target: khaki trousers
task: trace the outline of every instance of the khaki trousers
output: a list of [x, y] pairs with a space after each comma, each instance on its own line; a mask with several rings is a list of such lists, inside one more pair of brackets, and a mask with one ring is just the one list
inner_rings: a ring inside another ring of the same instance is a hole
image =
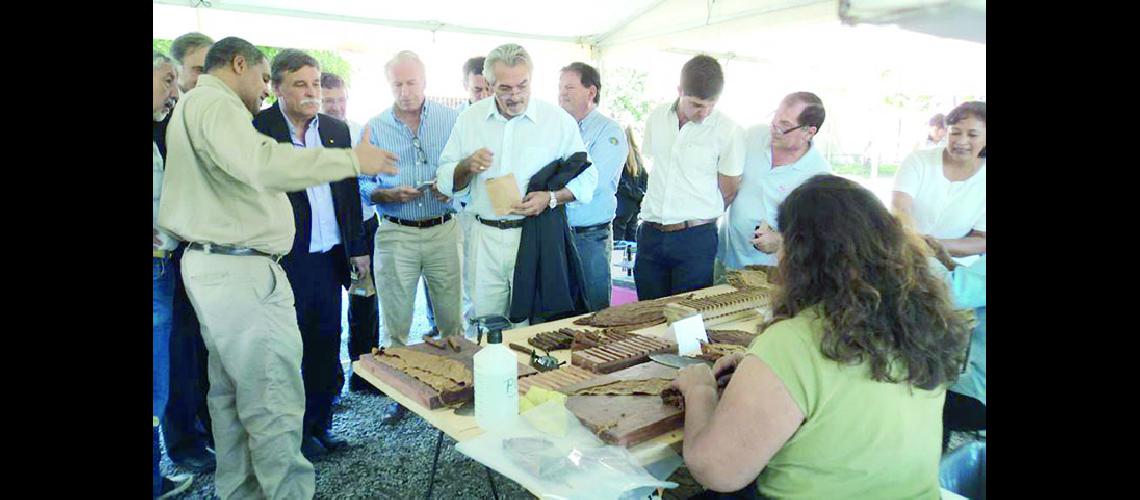
[[514, 267], [523, 229], [502, 229], [491, 227], [476, 221], [472, 227], [471, 257], [470, 261], [473, 277], [472, 292], [474, 317], [493, 315], [509, 316], [510, 301], [513, 288]]
[[309, 499], [313, 497], [315, 486], [314, 467], [300, 453], [305, 397], [301, 375], [302, 343], [294, 306], [294, 296], [284, 270], [270, 258], [255, 256], [229, 256], [188, 250], [181, 261], [181, 269], [187, 294], [197, 314], [208, 355], [209, 394], [208, 402], [216, 448], [216, 491], [221, 498]]
[[457, 218], [461, 227], [462, 249], [461, 263], [462, 275], [462, 312], [465, 324], [474, 317], [472, 297], [472, 286], [474, 281], [472, 273], [473, 268], [470, 263], [472, 232], [473, 224], [479, 224], [475, 218], [475, 214], [471, 210], [466, 210], [458, 213]]
[[462, 321], [460, 315], [461, 283], [459, 227], [455, 218], [441, 224], [426, 228], [419, 228], [404, 226], [382, 218], [376, 234], [375, 280], [383, 316], [381, 344], [407, 346], [418, 283], [422, 275], [425, 279], [432, 302], [437, 327], [443, 336], [462, 334]]

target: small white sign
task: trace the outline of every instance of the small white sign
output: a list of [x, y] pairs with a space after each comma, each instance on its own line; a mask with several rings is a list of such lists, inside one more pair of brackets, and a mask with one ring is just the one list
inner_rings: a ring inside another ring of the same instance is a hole
[[708, 342], [708, 338], [704, 326], [702, 314], [698, 314], [673, 322], [670, 327], [677, 341], [679, 354], [683, 355], [700, 354], [700, 341]]

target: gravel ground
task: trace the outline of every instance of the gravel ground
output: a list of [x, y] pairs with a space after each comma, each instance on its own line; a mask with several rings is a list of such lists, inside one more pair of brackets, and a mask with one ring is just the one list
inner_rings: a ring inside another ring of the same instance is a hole
[[[381, 425], [383, 409], [391, 402], [390, 398], [366, 394], [357, 394], [344, 389], [339, 405], [334, 409], [333, 432], [349, 441], [349, 448], [332, 454], [314, 464], [316, 471], [316, 498], [381, 498], [386, 499], [425, 498], [431, 474], [431, 464], [438, 432], [423, 419], [411, 412], [394, 425]], [[445, 435], [431, 498], [493, 498], [485, 467], [454, 450], [455, 441]], [[682, 486], [665, 493], [664, 499], [683, 499], [703, 491], [682, 466], [669, 480], [677, 482]], [[176, 498], [185, 499], [216, 498], [212, 473], [196, 474], [191, 489]], [[519, 485], [496, 472], [492, 472], [495, 487], [500, 499], [529, 499], [535, 498]], [[410, 337], [415, 338], [429, 329], [426, 317], [426, 303], [421, 292], [417, 299]], [[953, 432], [949, 444], [949, 452], [970, 441], [986, 439], [970, 433]], [[160, 464], [165, 475], [183, 474], [191, 471], [177, 467], [164, 455]], [[351, 374], [346, 339], [342, 344], [341, 358], [345, 365], [347, 380]], [[347, 332], [347, 319], [342, 321], [342, 330]], [[347, 296], [343, 306], [347, 312]]]

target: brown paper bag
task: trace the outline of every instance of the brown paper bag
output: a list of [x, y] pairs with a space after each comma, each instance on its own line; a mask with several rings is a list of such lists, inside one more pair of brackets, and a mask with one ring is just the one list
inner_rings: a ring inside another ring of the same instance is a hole
[[522, 196], [518, 189], [516, 179], [512, 172], [505, 175], [491, 179], [486, 180], [486, 187], [491, 203], [493, 209], [497, 215], [501, 216], [509, 214], [513, 206], [522, 201]]

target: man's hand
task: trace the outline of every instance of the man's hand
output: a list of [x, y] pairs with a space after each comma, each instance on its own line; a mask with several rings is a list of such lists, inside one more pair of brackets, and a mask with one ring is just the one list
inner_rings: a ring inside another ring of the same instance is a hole
[[755, 238], [751, 242], [756, 249], [767, 254], [773, 254], [777, 252], [782, 244], [782, 237], [779, 232], [772, 229], [766, 222], [762, 222], [760, 226], [756, 230], [754, 234]]
[[445, 195], [436, 189], [436, 185], [432, 184], [430, 189], [433, 197], [437, 200], [443, 203], [451, 203], [451, 198]]
[[152, 238], [153, 246], [157, 248], [157, 247], [161, 246], [162, 243], [158, 236], [158, 232], [157, 229], [152, 228]]
[[357, 256], [349, 258], [355, 269], [357, 276], [362, 277], [369, 275], [370, 271], [369, 256]]
[[551, 193], [543, 191], [544, 192], [532, 192], [527, 194], [521, 202], [512, 206], [510, 213], [525, 216], [536, 216], [549, 207]]
[[460, 167], [474, 174], [478, 174], [487, 170], [491, 167], [493, 160], [494, 153], [486, 148], [481, 148], [460, 162]]
[[424, 192], [408, 186], [398, 186], [400, 187], [385, 189], [376, 189], [373, 196], [376, 201], [386, 203], [401, 203], [410, 201], [423, 196]]
[[394, 175], [398, 173], [398, 169], [395, 165], [399, 158], [395, 153], [375, 147], [370, 142], [371, 130], [370, 126], [365, 128], [358, 144], [354, 149], [359, 161], [360, 165], [361, 174], [370, 176], [379, 174]]

